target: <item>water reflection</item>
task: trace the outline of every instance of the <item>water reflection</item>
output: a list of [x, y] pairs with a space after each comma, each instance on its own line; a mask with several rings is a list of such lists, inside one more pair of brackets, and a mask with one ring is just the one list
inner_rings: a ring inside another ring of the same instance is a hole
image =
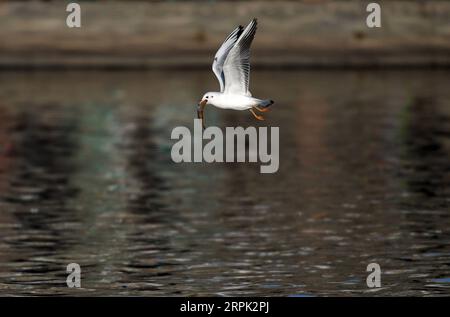
[[405, 163], [404, 164], [404, 175], [406, 180], [408, 191], [417, 195], [417, 202], [428, 202], [432, 200], [434, 204], [440, 204], [444, 207], [448, 207], [448, 199], [450, 180], [448, 179], [450, 150], [447, 143], [450, 135], [449, 124], [449, 117], [441, 113], [439, 108], [436, 104], [436, 98], [432, 96], [429, 97], [417, 96], [413, 101], [411, 105], [405, 109], [405, 118], [403, 135]]
[[76, 213], [68, 205], [68, 201], [77, 197], [78, 188], [71, 183], [71, 178], [76, 168], [73, 157], [77, 149], [76, 131], [77, 127], [77, 117], [69, 115], [65, 116], [52, 104], [36, 105], [46, 115], [38, 116], [33, 108], [28, 111], [19, 111], [7, 129], [10, 139], [6, 141], [4, 156], [9, 158], [10, 166], [1, 173], [6, 185], [0, 196], [4, 205], [3, 212], [9, 212], [11, 229], [3, 241], [9, 250], [13, 250], [7, 264], [9, 270], [5, 277], [5, 284], [17, 284], [29, 289], [31, 294], [40, 290], [39, 294], [54, 293], [49, 290], [57, 286], [61, 287], [65, 285], [62, 280], [64, 264], [60, 263], [59, 256], [66, 253], [74, 243], [74, 228], [70, 225], [79, 221]]
[[[409, 239], [414, 242], [415, 254], [404, 254], [401, 258], [415, 268], [413, 275], [417, 284], [420, 285], [420, 280], [416, 276], [427, 276], [429, 283], [425, 286], [427, 290], [448, 294], [445, 289], [447, 273], [435, 267], [448, 268], [448, 242], [450, 235], [448, 231], [449, 215], [449, 190], [450, 186], [449, 169], [450, 145], [448, 141], [450, 134], [450, 117], [443, 110], [438, 104], [442, 101], [434, 96], [434, 88], [428, 94], [415, 96], [410, 104], [404, 109], [401, 135], [402, 145], [402, 167], [399, 171], [405, 187], [404, 198], [401, 203], [405, 217], [400, 225], [409, 235]], [[431, 276], [441, 277], [430, 279]]]
[[[179, 222], [177, 211], [164, 201], [163, 193], [171, 191], [164, 178], [158, 174], [158, 162], [163, 159], [156, 142], [156, 131], [153, 122], [155, 120], [145, 108], [126, 107], [121, 119], [122, 133], [121, 141], [117, 150], [122, 152], [125, 162], [126, 177], [125, 182], [125, 189], [127, 196], [126, 211], [130, 229], [127, 233], [127, 247], [126, 251], [129, 255], [128, 259], [120, 269], [123, 275], [120, 282], [126, 290], [124, 294], [129, 294], [128, 290], [135, 291], [148, 295], [157, 295], [164, 291], [162, 282], [157, 281], [162, 277], [169, 277], [179, 264], [167, 257], [167, 253], [172, 252], [170, 235], [178, 235], [173, 223]], [[170, 293], [177, 294], [173, 289]], [[171, 229], [171, 234], [166, 233]]]
[[[215, 79], [209, 72], [27, 73], [0, 73], [0, 227], [0, 293], [5, 294], [74, 294], [65, 285], [65, 266], [71, 262], [80, 263], [83, 271], [81, 295], [285, 295], [296, 296], [352, 294], [399, 295], [448, 294], [450, 270], [449, 204], [450, 98], [448, 72], [321, 72], [255, 72], [252, 81], [254, 95], [273, 97], [277, 102], [264, 123], [256, 122], [246, 113], [206, 109], [207, 125], [267, 125], [280, 126], [280, 168], [278, 173], [261, 175], [257, 164], [175, 164], [170, 160], [171, 128], [181, 125], [192, 127], [196, 101], [202, 92], [215, 89]], [[366, 267], [371, 262], [380, 263], [383, 273], [381, 290], [368, 290], [365, 284]]]

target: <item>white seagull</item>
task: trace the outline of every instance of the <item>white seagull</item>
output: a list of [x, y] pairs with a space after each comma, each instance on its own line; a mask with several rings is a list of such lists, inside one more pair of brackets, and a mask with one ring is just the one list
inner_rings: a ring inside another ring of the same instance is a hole
[[267, 112], [269, 106], [273, 104], [273, 100], [253, 98], [249, 90], [250, 64], [250, 47], [256, 31], [257, 21], [255, 17], [244, 30], [242, 26], [239, 26], [229, 35], [216, 53], [212, 67], [212, 69], [220, 84], [220, 92], [206, 92], [199, 103], [197, 111], [199, 120], [201, 118], [204, 127], [203, 121], [204, 117], [203, 113], [205, 105], [212, 105], [216, 107], [224, 109], [243, 110], [249, 110], [257, 120], [265, 120], [262, 116], [255, 113], [255, 110], [262, 112]]

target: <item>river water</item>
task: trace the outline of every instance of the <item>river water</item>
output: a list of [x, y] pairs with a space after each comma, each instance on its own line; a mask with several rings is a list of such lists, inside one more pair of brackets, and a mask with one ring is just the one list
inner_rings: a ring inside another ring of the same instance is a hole
[[[218, 89], [212, 72], [185, 71], [123, 72], [0, 72], [0, 295], [69, 295], [216, 296], [425, 295], [450, 295], [450, 73], [441, 71], [378, 71], [254, 71], [251, 84], [253, 95], [276, 100], [264, 122], [257, 122], [249, 113], [206, 108], [207, 125], [226, 126], [275, 126], [280, 128], [280, 168], [276, 174], [259, 174], [259, 163], [172, 163], [170, 131], [177, 126], [193, 127], [196, 104], [205, 91]], [[77, 262], [81, 267], [81, 290], [66, 287], [66, 265]], [[381, 288], [367, 288], [367, 265], [374, 262], [381, 266]]]

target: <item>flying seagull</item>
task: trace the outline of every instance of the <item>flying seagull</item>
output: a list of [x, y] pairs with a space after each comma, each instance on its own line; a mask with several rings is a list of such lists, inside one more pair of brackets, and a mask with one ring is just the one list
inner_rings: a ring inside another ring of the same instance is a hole
[[209, 104], [222, 109], [245, 110], [249, 110], [256, 119], [260, 120], [264, 120], [263, 115], [259, 115], [254, 111], [265, 112], [269, 111], [269, 106], [273, 104], [273, 101], [268, 99], [258, 99], [253, 97], [249, 90], [250, 64], [250, 47], [256, 32], [257, 20], [255, 17], [244, 30], [243, 26], [238, 26], [225, 40], [217, 52], [213, 61], [212, 69], [218, 80], [220, 85], [220, 92], [206, 92], [199, 103], [197, 111], [198, 117], [202, 122], [204, 129], [204, 107]]

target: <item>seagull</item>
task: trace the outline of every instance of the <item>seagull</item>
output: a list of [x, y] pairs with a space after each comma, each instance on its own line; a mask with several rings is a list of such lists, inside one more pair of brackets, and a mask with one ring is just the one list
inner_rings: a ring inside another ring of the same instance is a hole
[[205, 128], [204, 121], [204, 109], [206, 105], [211, 105], [222, 109], [245, 110], [249, 110], [254, 117], [258, 120], [264, 120], [263, 116], [255, 113], [255, 110], [262, 113], [269, 111], [268, 107], [274, 103], [271, 99], [258, 99], [253, 97], [249, 90], [250, 64], [250, 47], [256, 32], [257, 23], [257, 19], [255, 18], [244, 28], [240, 26], [233, 30], [223, 43], [215, 55], [212, 69], [218, 80], [220, 85], [220, 92], [208, 92], [204, 94], [199, 103], [197, 110], [198, 118], [202, 120], [203, 129]]

